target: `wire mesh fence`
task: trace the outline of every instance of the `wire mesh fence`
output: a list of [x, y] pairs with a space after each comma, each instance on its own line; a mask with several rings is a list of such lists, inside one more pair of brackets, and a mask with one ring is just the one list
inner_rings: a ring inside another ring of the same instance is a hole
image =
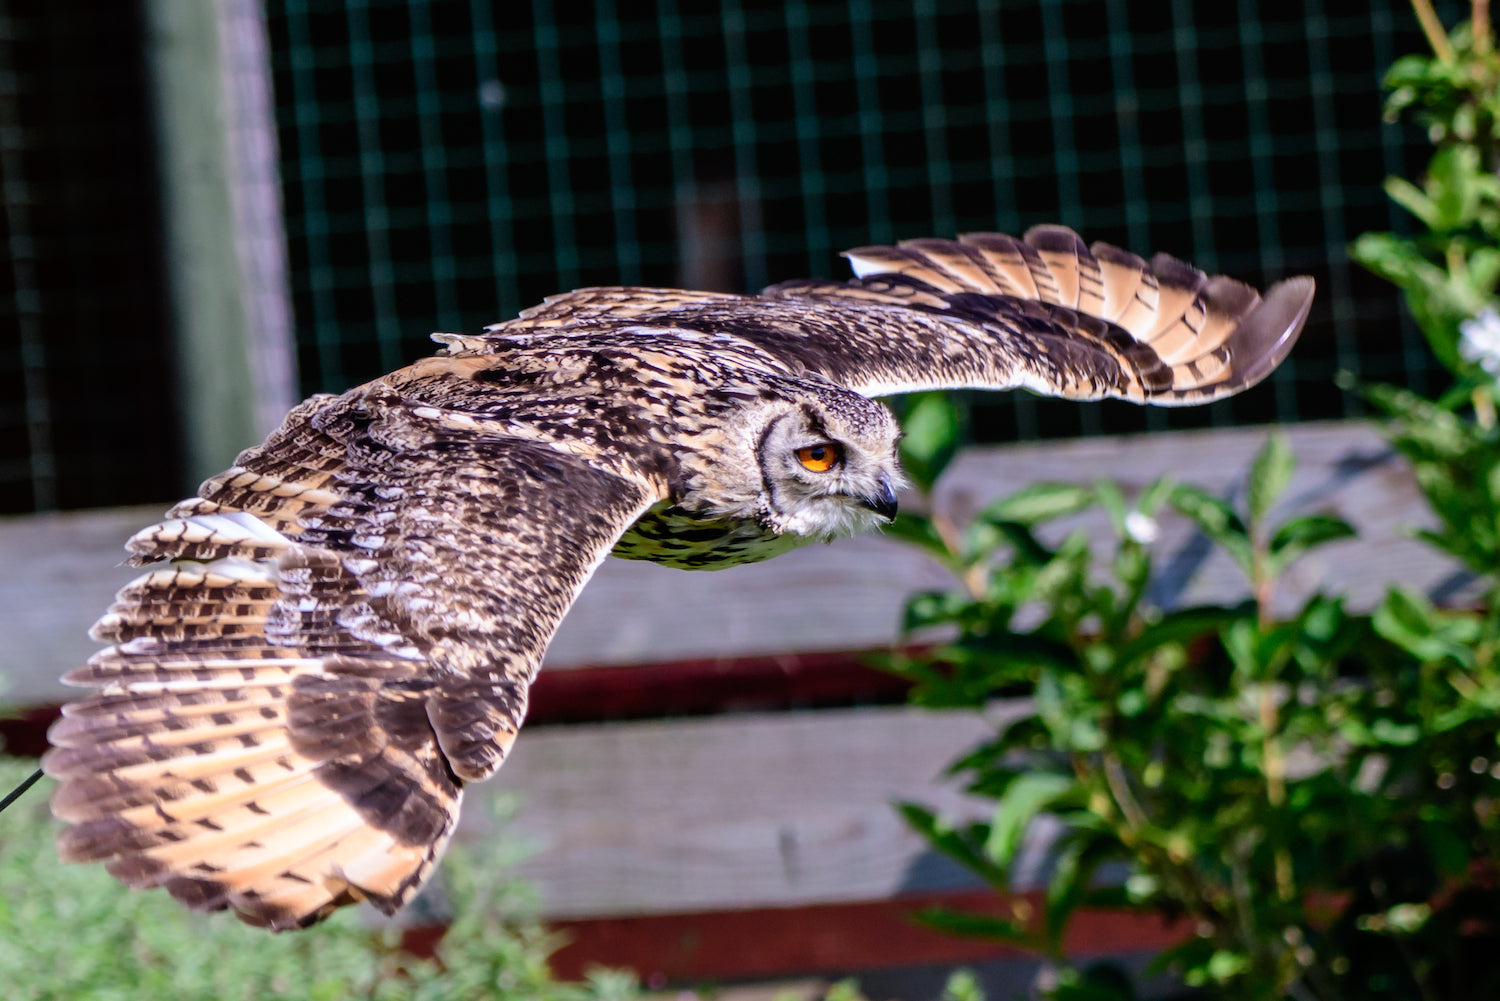
[[140, 34], [137, 3], [97, 5], [87, 18], [44, 0], [14, 0], [0, 6], [0, 513], [126, 503], [167, 496], [176, 485], [178, 452], [160, 259], [159, 225], [144, 66], [140, 48], [120, 43]]
[[[430, 351], [429, 330], [477, 329], [556, 292], [587, 284], [646, 283], [748, 291], [790, 277], [845, 274], [838, 250], [873, 242], [1056, 222], [1142, 253], [1164, 250], [1261, 285], [1290, 272], [1315, 275], [1321, 292], [1302, 344], [1267, 388], [1207, 408], [1177, 411], [1048, 403], [1023, 393], [973, 396], [975, 436], [982, 441], [1355, 415], [1359, 402], [1331, 385], [1337, 369], [1425, 388], [1440, 377], [1393, 291], [1349, 263], [1344, 247], [1360, 231], [1404, 226], [1379, 189], [1383, 176], [1417, 170], [1428, 150], [1414, 128], [1381, 120], [1380, 75], [1396, 56], [1425, 46], [1405, 0], [1317, 0], [1293, 9], [1237, 0], [982, 2], [947, 0], [517, 3], [483, 0], [267, 0], [271, 60], [302, 391], [339, 390]], [[171, 496], [180, 472], [161, 276], [146, 67], [127, 39], [140, 37], [140, 0], [109, 6], [109, 17], [69, 18], [41, 0], [17, 0], [0, 11], [0, 148], [4, 153], [5, 272], [0, 286], [0, 511], [83, 506]]]
[[989, 440], [1352, 415], [1359, 403], [1330, 384], [1336, 369], [1423, 386], [1436, 375], [1415, 332], [1401, 322], [1398, 297], [1348, 262], [1344, 246], [1361, 230], [1399, 226], [1379, 186], [1384, 175], [1415, 168], [1426, 153], [1419, 134], [1381, 119], [1380, 73], [1396, 56], [1424, 45], [1408, 8], [1398, 0], [1332, 0], [1276, 9], [1243, 0], [1210, 5], [1089, 0], [1021, 4], [891, 0], [567, 5], [275, 1], [270, 14], [304, 389], [337, 389], [427, 351], [428, 329], [473, 329], [572, 286], [619, 283], [682, 284], [744, 290], [795, 276], [843, 274], [838, 250], [872, 242], [1055, 222], [1147, 254], [1160, 249], [1261, 284], [1287, 273], [1313, 273], [1322, 291], [1303, 343], [1269, 389], [1194, 412], [1048, 404], [1024, 394], [973, 397], [977, 436]]

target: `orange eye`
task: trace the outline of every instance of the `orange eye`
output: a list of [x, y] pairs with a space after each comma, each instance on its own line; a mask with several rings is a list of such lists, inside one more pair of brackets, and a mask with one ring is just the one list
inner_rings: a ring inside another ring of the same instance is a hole
[[824, 443], [801, 448], [796, 451], [796, 456], [799, 462], [806, 468], [815, 472], [827, 472], [842, 461], [842, 449], [838, 445], [830, 443]]

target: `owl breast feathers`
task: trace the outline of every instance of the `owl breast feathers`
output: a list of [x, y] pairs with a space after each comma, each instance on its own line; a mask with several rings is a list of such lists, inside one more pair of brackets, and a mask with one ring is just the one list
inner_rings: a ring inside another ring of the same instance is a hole
[[95, 691], [64, 708], [43, 767], [61, 782], [53, 798], [63, 859], [100, 862], [131, 887], [162, 887], [194, 909], [232, 909], [243, 921], [276, 929], [303, 927], [356, 900], [393, 913], [423, 885], [453, 833], [465, 784], [488, 777], [501, 765], [525, 716], [528, 689], [556, 626], [607, 553], [702, 570], [767, 558], [802, 543], [876, 527], [896, 512], [898, 426], [876, 396], [935, 388], [1027, 389], [1049, 395], [1175, 405], [1206, 403], [1255, 385], [1287, 355], [1308, 313], [1314, 282], [1294, 277], [1265, 293], [1161, 255], [1149, 262], [1053, 226], [1017, 238], [988, 234], [852, 250], [853, 281], [789, 281], [753, 297], [639, 288], [592, 288], [556, 297], [478, 335], [439, 335], [446, 351], [337, 396], [317, 396], [296, 407], [271, 436], [127, 543], [133, 563], [149, 569], [124, 589], [92, 634], [108, 646], [64, 679]]

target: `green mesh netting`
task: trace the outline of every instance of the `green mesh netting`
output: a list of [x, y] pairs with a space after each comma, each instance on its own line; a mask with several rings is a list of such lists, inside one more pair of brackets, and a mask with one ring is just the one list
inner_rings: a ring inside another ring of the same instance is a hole
[[623, 282], [753, 289], [789, 277], [843, 274], [837, 250], [870, 242], [1058, 221], [1145, 254], [1162, 249], [1257, 283], [1296, 271], [1316, 275], [1322, 292], [1302, 344], [1268, 389], [1198, 411], [1053, 404], [1020, 394], [974, 398], [977, 434], [986, 440], [1349, 415], [1358, 404], [1330, 384], [1336, 369], [1423, 386], [1434, 371], [1391, 290], [1349, 264], [1344, 247], [1361, 230], [1399, 226], [1379, 187], [1384, 175], [1418, 167], [1427, 151], [1415, 130], [1382, 122], [1379, 76], [1394, 57], [1424, 45], [1407, 7], [1395, 0], [1333, 0], [1275, 9], [1244, 0], [1207, 4], [1097, 0], [1006, 4], [943, 2], [729, 3], [274, 2], [269, 7], [304, 389], [339, 389], [429, 351], [428, 329], [472, 329], [572, 286]]
[[0, 6], [0, 514], [159, 500], [179, 491], [179, 420], [174, 411], [156, 179], [144, 46], [123, 41], [141, 37], [139, 0], [93, 5], [87, 16], [51, 0], [8, 0]]

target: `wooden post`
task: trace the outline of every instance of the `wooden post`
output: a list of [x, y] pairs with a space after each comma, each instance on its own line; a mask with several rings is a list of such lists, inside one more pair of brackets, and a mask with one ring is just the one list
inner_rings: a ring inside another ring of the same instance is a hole
[[172, 300], [178, 361], [177, 387], [185, 429], [187, 489], [231, 463], [238, 451], [259, 441], [295, 401], [295, 375], [268, 53], [260, 0], [147, 0], [147, 37], [157, 113], [158, 145], [166, 221], [167, 271]]

